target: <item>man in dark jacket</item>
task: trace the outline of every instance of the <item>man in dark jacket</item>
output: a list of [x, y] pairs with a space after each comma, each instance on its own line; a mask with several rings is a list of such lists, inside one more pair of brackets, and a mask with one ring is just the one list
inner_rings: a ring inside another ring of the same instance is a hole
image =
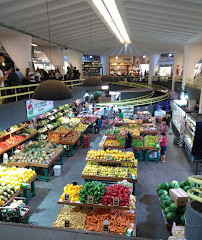
[[20, 81], [20, 80], [17, 74], [16, 74], [14, 69], [10, 69], [8, 72], [8, 76], [6, 81], [6, 85], [11, 86], [16, 86], [21, 84]]

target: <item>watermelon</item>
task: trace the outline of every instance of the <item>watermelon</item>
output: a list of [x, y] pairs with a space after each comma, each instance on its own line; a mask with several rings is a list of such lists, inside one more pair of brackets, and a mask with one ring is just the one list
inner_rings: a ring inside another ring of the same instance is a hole
[[185, 185], [186, 187], [186, 181], [182, 181], [180, 182], [180, 186], [182, 189]]
[[182, 188], [184, 189], [183, 190], [186, 192], [190, 189], [192, 188], [190, 186], [186, 186]]
[[178, 217], [176, 213], [172, 212], [168, 212], [166, 216], [166, 221], [167, 219], [168, 223], [172, 224], [173, 222], [177, 223], [178, 221]]
[[180, 220], [181, 224], [184, 225], [185, 225], [185, 215], [183, 215], [185, 214], [181, 215]]
[[169, 206], [172, 202], [173, 204], [173, 200], [169, 197], [167, 200], [167, 205]]
[[168, 199], [169, 197], [170, 196], [166, 194], [162, 194], [160, 197], [160, 200], [161, 202]]
[[160, 183], [157, 187], [157, 192], [160, 188], [161, 190], [161, 185]]
[[161, 189], [165, 190], [169, 190], [170, 186], [168, 182], [162, 182], [161, 185]]
[[161, 203], [161, 208], [164, 209], [167, 207], [167, 201], [165, 200], [164, 199]]
[[174, 204], [176, 203], [172, 203], [169, 205], [170, 211], [170, 212], [174, 212], [179, 208]]
[[164, 213], [166, 216], [169, 211], [170, 213], [170, 208], [168, 207], [167, 206], [164, 210]]
[[165, 190], [162, 189], [158, 190], [158, 193], [159, 197], [163, 194], [167, 194], [169, 193]]
[[170, 183], [171, 190], [172, 189], [176, 189], [180, 188], [180, 185], [178, 181], [174, 180]]
[[183, 215], [185, 213], [186, 209], [186, 207], [178, 207], [177, 212], [179, 215]]

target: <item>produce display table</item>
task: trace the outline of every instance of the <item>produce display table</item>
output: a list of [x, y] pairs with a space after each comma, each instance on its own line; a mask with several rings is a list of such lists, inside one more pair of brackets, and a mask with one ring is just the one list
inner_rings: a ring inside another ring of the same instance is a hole
[[157, 135], [158, 134], [157, 130], [155, 131], [148, 131], [144, 130], [143, 134], [146, 135]]
[[13, 145], [12, 145], [8, 148], [0, 152], [0, 155], [10, 150], [12, 150], [12, 156], [14, 151], [13, 152], [13, 148], [14, 148], [18, 145], [34, 137], [39, 133], [37, 132], [35, 132], [35, 133], [26, 138], [25, 138], [22, 140]]
[[25, 124], [27, 125], [22, 126], [15, 130], [5, 133], [4, 135], [0, 135], [0, 139], [1, 139], [9, 135], [21, 130], [28, 126], [29, 126], [29, 124]]
[[68, 156], [72, 157], [79, 147], [82, 145], [83, 141], [83, 136], [80, 132], [80, 136], [79, 134], [78, 137], [76, 139], [75, 138], [73, 142], [69, 142], [64, 140], [64, 141], [62, 140], [58, 143], [65, 145], [69, 146], [68, 147], [66, 150], [67, 156]]
[[127, 161], [117, 160], [113, 160], [99, 159], [85, 159], [85, 161], [92, 162], [108, 163], [113, 163], [111, 164], [115, 163], [120, 164], [122, 163], [127, 164], [134, 163], [134, 161]]
[[95, 204], [87, 204], [86, 202], [86, 204], [79, 202], [66, 201], [62, 201], [60, 198], [57, 203], [60, 204], [64, 205], [68, 205], [82, 207], [100, 208], [111, 209], [115, 209], [113, 208], [118, 209], [129, 210], [129, 206], [115, 206], [111, 205]]
[[61, 150], [57, 155], [56, 154], [54, 158], [53, 158], [49, 164], [44, 164], [30, 163], [30, 165], [32, 168], [32, 169], [36, 171], [36, 168], [43, 168], [44, 172], [44, 175], [37, 175], [37, 179], [42, 180], [46, 180], [44, 181], [48, 182], [53, 172], [53, 168], [49, 173], [49, 168], [53, 165], [58, 158], [60, 158], [59, 163], [60, 164], [62, 165], [63, 163], [63, 156], [64, 150]]
[[125, 147], [123, 146], [109, 145], [103, 145], [103, 148], [106, 149], [125, 149]]
[[31, 186], [29, 190], [27, 187], [22, 187], [11, 197], [14, 198], [12, 197], [17, 197], [21, 195], [23, 195], [24, 198], [26, 198], [26, 204], [28, 203], [31, 197], [36, 195], [35, 181], [37, 177], [37, 175], [36, 173], [33, 177], [26, 182], [27, 184], [31, 184]]
[[89, 181], [93, 181], [95, 180], [104, 182], [108, 183], [121, 181], [126, 180], [129, 182], [133, 183], [133, 190], [132, 194], [135, 195], [136, 189], [136, 185], [135, 185], [137, 181], [137, 178], [134, 180], [128, 177], [115, 177], [103, 176], [91, 175], [87, 175], [81, 174], [82, 179], [83, 179], [88, 182]]
[[[159, 163], [159, 152], [160, 148], [149, 147], [145, 146], [144, 149], [145, 147], [145, 162], [152, 161], [156, 161], [156, 163]], [[149, 150], [152, 150], [156, 152], [156, 157], [149, 157]]]

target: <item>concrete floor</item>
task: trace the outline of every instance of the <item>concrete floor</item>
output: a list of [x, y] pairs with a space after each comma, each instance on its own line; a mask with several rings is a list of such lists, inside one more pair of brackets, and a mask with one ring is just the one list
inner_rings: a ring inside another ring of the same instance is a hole
[[[139, 163], [138, 174], [138, 181], [136, 189], [137, 203], [137, 236], [152, 239], [161, 239], [166, 240], [170, 234], [166, 229], [163, 220], [156, 192], [156, 186], [163, 181], [168, 181], [177, 180], [179, 181], [187, 179], [188, 176], [192, 175], [192, 171], [182, 150], [173, 144], [173, 136], [168, 136], [168, 145], [166, 155], [166, 163], [158, 163], [152, 162], [144, 163], [146, 162]], [[56, 203], [63, 191], [63, 187], [68, 183], [71, 183], [74, 179], [80, 184], [82, 184], [81, 173], [86, 163], [84, 160], [87, 152], [89, 149], [85, 149], [80, 147], [73, 157], [65, 158], [64, 164], [62, 167], [62, 175], [59, 177], [53, 177], [48, 183], [43, 181], [36, 181], [37, 195], [31, 199], [29, 203], [31, 207], [31, 213], [30, 222], [35, 225], [44, 226], [51, 226], [53, 223], [61, 207], [61, 206]], [[91, 134], [91, 149], [98, 149], [98, 145], [105, 131], [102, 129], [99, 134]]]

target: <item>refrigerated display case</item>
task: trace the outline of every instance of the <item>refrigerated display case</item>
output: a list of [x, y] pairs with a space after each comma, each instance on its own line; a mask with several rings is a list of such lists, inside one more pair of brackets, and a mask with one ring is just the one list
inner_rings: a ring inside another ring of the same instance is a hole
[[202, 115], [199, 115], [195, 113], [191, 113], [186, 115], [186, 123], [185, 132], [184, 141], [186, 145], [186, 149], [188, 150], [189, 156], [191, 156], [191, 158], [193, 161], [194, 157], [202, 157], [201, 138], [202, 140]]
[[178, 132], [179, 133], [180, 133], [181, 125], [181, 124], [183, 120], [186, 116], [186, 111], [181, 107], [185, 106], [184, 102], [180, 100], [175, 100], [173, 101], [172, 118], [172, 122], [177, 130]]

